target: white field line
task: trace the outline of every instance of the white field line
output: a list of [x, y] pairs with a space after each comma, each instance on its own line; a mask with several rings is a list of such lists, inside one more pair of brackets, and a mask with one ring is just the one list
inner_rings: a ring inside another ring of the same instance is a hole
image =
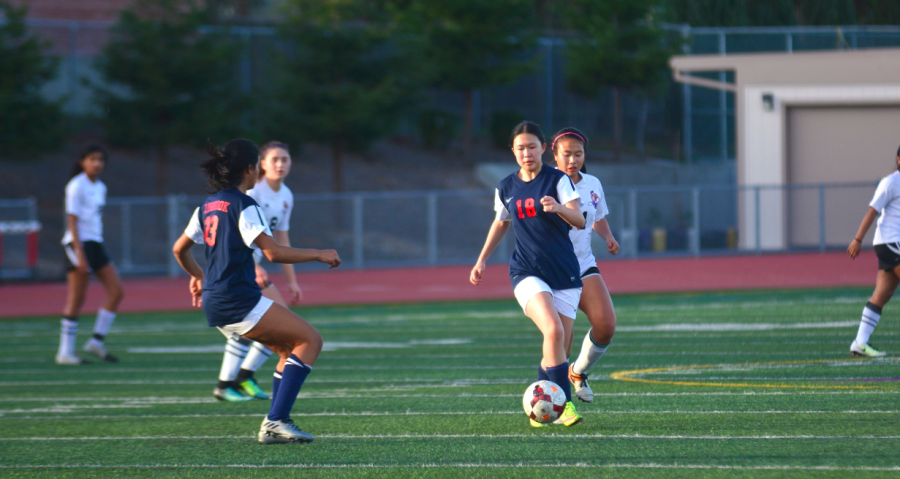
[[[468, 384], [488, 385], [507, 384], [529, 384], [534, 381], [528, 379], [515, 380], [511, 379], [487, 379], [483, 378], [461, 379], [436, 379], [432, 378], [414, 379], [409, 378], [377, 379], [373, 378], [321, 379], [317, 378], [311, 380], [306, 384], [319, 383], [389, 383], [393, 382], [408, 383], [428, 383], [457, 384], [461, 385]], [[54, 386], [77, 385], [205, 385], [210, 384], [210, 380], [90, 380], [86, 381], [6, 381], [0, 382], [0, 388], [8, 386]]]
[[[660, 393], [652, 392], [632, 393], [628, 392], [616, 393], [595, 393], [594, 397], [623, 397], [627, 398], [652, 397], [692, 397], [715, 396], [787, 396], [810, 395], [893, 395], [900, 394], [900, 390], [839, 390], [837, 391], [767, 391], [755, 392], [751, 391], [733, 392], [680, 392]], [[197, 400], [201, 402], [213, 402], [212, 398], [206, 399], [192, 396], [188, 397], [101, 397], [79, 398], [52, 397], [0, 398], [0, 402], [26, 402], [83, 401], [97, 402], [108, 401], [163, 401], [175, 403]], [[457, 395], [383, 395], [387, 398], [424, 397], [515, 397], [519, 394], [485, 394], [481, 395], [467, 394]], [[317, 395], [327, 393], [300, 393], [299, 398], [318, 399]], [[344, 398], [344, 395], [332, 395], [325, 397]], [[373, 397], [370, 395], [361, 395], [358, 397]], [[421, 387], [436, 387], [430, 385]]]
[[194, 465], [184, 464], [122, 464], [118, 465], [88, 464], [82, 465], [72, 464], [50, 465], [0, 465], [0, 469], [39, 469], [206, 469], [336, 469], [340, 470], [369, 469], [534, 469], [565, 468], [588, 469], [648, 469], [671, 470], [724, 470], [747, 471], [837, 471], [860, 472], [889, 472], [900, 471], [900, 466], [879, 467], [875, 466], [809, 466], [777, 465], [750, 466], [706, 464], [617, 463], [611, 464], [566, 463], [435, 463], [413, 464], [237, 464], [198, 464]]
[[[674, 415], [785, 415], [793, 414], [802, 415], [842, 414], [847, 415], [891, 415], [900, 414], [900, 410], [879, 410], [863, 411], [857, 410], [835, 411], [787, 411], [779, 410], [757, 411], [690, 411], [668, 410], [659, 411], [651, 410], [627, 410], [625, 411], [580, 411], [584, 415], [608, 414], [613, 415], [645, 415], [649, 414]], [[329, 417], [389, 417], [412, 416], [461, 416], [484, 415], [518, 415], [524, 413], [519, 410], [512, 410], [500, 411], [489, 410], [487, 411], [410, 411], [386, 412], [333, 412], [303, 413], [295, 416], [306, 418]], [[260, 417], [261, 413], [249, 414], [158, 414], [136, 415], [100, 415], [28, 416], [0, 417], [0, 419], [23, 419], [34, 420], [57, 419], [129, 419], [188, 418], [224, 418], [247, 417]], [[14, 410], [0, 411], [0, 415], [5, 414], [32, 412], [60, 412], [41, 409], [33, 410]]]
[[[717, 435], [654, 435], [632, 434], [552, 434], [383, 434], [363, 435], [341, 434], [320, 434], [315, 437], [319, 439], [453, 439], [473, 438], [488, 439], [526, 439], [535, 438], [543, 440], [548, 437], [563, 439], [631, 439], [654, 440], [899, 440], [900, 435], [885, 436], [867, 435], [749, 435], [739, 436]], [[222, 435], [210, 436], [204, 435], [188, 436], [166, 435], [149, 435], [147, 436], [94, 436], [72, 437], [8, 437], [0, 438], [0, 442], [23, 441], [45, 442], [54, 441], [77, 441], [166, 440], [251, 439], [256, 439], [256, 435]]]
[[844, 328], [858, 326], [859, 320], [854, 321], [828, 322], [814, 323], [816, 322], [799, 323], [705, 323], [685, 323], [663, 324], [651, 326], [624, 326], [615, 328], [617, 332], [648, 332], [652, 331], [683, 332], [687, 331], [694, 332], [710, 331], [714, 332], [733, 331], [755, 331], [778, 330]]

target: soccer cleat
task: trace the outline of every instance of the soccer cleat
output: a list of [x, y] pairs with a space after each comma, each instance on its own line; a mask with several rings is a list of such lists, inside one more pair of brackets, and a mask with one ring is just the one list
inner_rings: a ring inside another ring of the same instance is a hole
[[57, 354], [55, 358], [56, 364], [61, 365], [81, 365], [90, 364], [90, 362], [81, 358], [81, 357], [74, 355], [61, 355]]
[[851, 345], [850, 350], [852, 356], [882, 357], [887, 355], [885, 354], [887, 353], [876, 350], [868, 344], [859, 345], [855, 340]]
[[539, 428], [542, 427], [546, 427], [550, 425], [548, 424], [541, 423], [529, 418], [530, 423], [531, 427]]
[[263, 421], [258, 436], [258, 441], [263, 444], [294, 443], [312, 443], [314, 440], [314, 436], [301, 430], [295, 425], [291, 419], [277, 420], [269, 420], [267, 416]]
[[104, 346], [95, 344], [95, 343], [89, 340], [85, 345], [83, 349], [84, 351], [97, 357], [106, 362], [112, 363], [116, 363], [119, 361], [117, 357], [109, 354]]
[[573, 401], [566, 402], [565, 408], [563, 412], [558, 419], [553, 423], [562, 424], [568, 427], [579, 423], [583, 421], [583, 417], [576, 411]]
[[242, 402], [251, 401], [255, 399], [251, 396], [246, 396], [237, 391], [233, 388], [229, 387], [224, 389], [216, 387], [213, 392], [214, 397], [218, 400], [222, 401], [233, 402]]
[[574, 373], [571, 365], [570, 364], [569, 373], [569, 379], [574, 387], [576, 397], [582, 401], [587, 403], [591, 403], [593, 399], [593, 392], [588, 383], [588, 376], [586, 372], [579, 375]]
[[253, 377], [243, 381], [238, 385], [239, 390], [246, 395], [256, 399], [263, 400], [267, 400], [271, 398], [263, 391], [261, 389], [258, 384]]

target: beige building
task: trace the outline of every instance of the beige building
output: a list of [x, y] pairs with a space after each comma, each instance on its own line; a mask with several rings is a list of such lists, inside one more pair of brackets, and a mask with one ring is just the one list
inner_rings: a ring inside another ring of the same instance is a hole
[[[676, 81], [703, 87], [726, 90], [735, 93], [735, 120], [737, 132], [737, 184], [743, 187], [739, 197], [739, 247], [743, 249], [776, 249], [819, 245], [822, 239], [829, 246], [847, 245], [851, 240], [873, 194], [875, 182], [895, 169], [895, 158], [900, 142], [900, 49], [872, 49], [866, 50], [789, 53], [681, 56], [670, 59]], [[724, 83], [696, 73], [730, 71], [734, 73], [735, 83]], [[803, 185], [868, 183], [868, 186], [822, 188]], [[865, 241], [870, 245], [874, 227]]]

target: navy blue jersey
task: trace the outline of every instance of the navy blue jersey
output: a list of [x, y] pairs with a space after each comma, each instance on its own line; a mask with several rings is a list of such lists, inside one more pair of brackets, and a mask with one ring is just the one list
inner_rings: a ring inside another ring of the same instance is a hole
[[209, 196], [195, 212], [185, 232], [195, 243], [204, 244], [207, 262], [202, 295], [202, 305], [210, 326], [220, 326], [241, 322], [260, 300], [261, 290], [255, 280], [255, 270], [252, 252], [257, 248], [253, 242], [260, 234], [271, 234], [258, 205], [252, 198], [233, 188]]
[[523, 181], [514, 173], [503, 179], [496, 189], [495, 208], [498, 220], [513, 220], [516, 244], [509, 266], [510, 277], [514, 288], [524, 277], [533, 276], [540, 278], [554, 290], [561, 290], [582, 287], [579, 265], [568, 233], [571, 226], [557, 214], [544, 212], [540, 200], [545, 196], [551, 196], [561, 205], [580, 197], [574, 185], [565, 173], [543, 165], [534, 180], [527, 182]]

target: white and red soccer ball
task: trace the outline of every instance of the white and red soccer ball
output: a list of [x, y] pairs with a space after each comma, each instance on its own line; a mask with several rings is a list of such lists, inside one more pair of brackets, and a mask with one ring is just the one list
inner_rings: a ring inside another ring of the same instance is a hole
[[523, 408], [530, 419], [543, 424], [548, 424], [553, 422], [560, 417], [564, 410], [566, 401], [565, 394], [560, 386], [553, 382], [546, 380], [541, 380], [532, 384], [527, 388], [523, 397]]

